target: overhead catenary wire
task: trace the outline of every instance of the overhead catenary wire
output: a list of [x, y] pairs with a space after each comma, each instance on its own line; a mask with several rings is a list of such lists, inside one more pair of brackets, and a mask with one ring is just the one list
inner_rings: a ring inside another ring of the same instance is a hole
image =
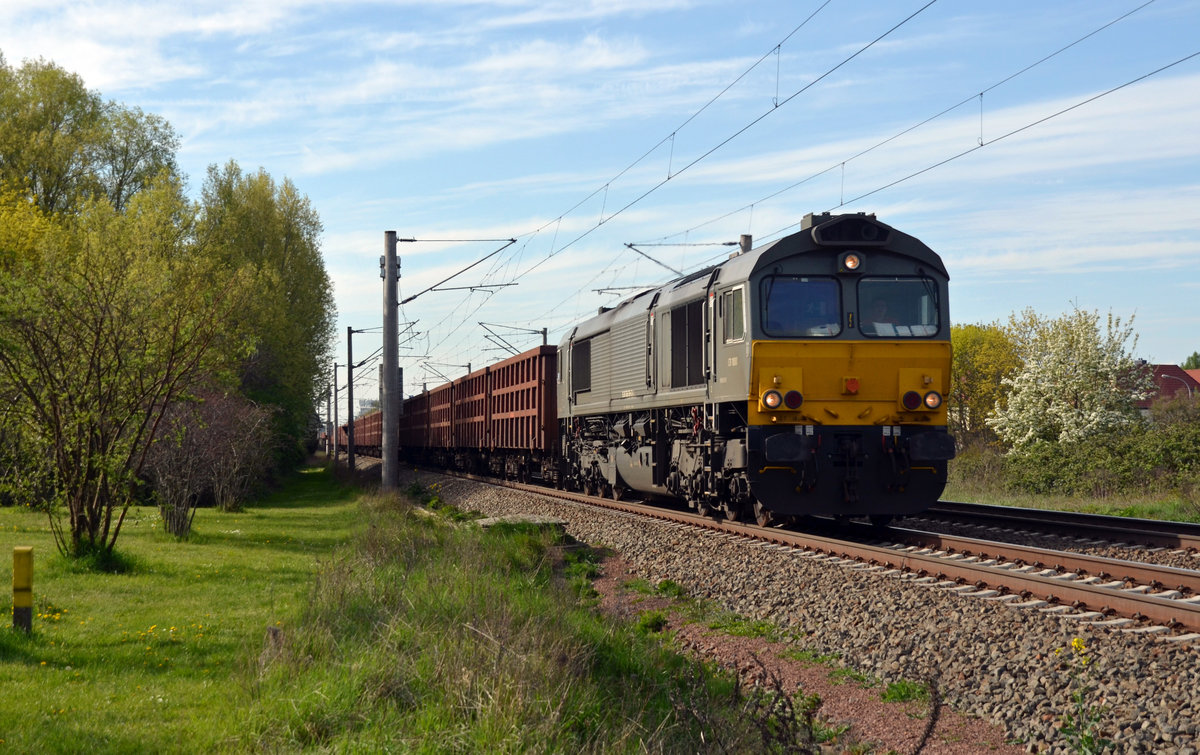
[[[851, 204], [910, 180], [986, 147], [1028, 130], [1128, 87], [1200, 56], [1200, 49], [1161, 67], [1068, 106], [1048, 115], [1011, 130], [999, 136], [976, 145], [915, 171], [895, 180], [847, 200], [843, 204]], [[770, 233], [767, 237], [773, 237], [794, 227], [798, 223], [794, 223]]]
[[769, 109], [751, 120], [665, 179], [661, 180], [598, 223], [592, 226], [535, 264], [518, 274], [517, 278], [523, 277], [539, 267], [550, 259], [593, 233], [605, 223], [639, 203], [673, 179], [709, 157], [786, 104], [805, 92], [911, 21], [939, 0], [929, 0], [926, 4], [869, 42], [864, 45]]
[[946, 108], [858, 152], [800, 180], [762, 197], [748, 204], [693, 226], [687, 229], [660, 237], [659, 241], [690, 233], [747, 210], [752, 210], [757, 205], [779, 196], [837, 169], [844, 169], [845, 165], [866, 155], [950, 113], [975, 100], [980, 98], [981, 116], [981, 130], [978, 144], [983, 147], [984, 141], [982, 127], [982, 97], [992, 91], [1062, 54], [1094, 36], [1153, 4], [1157, 0], [1147, 0], [1140, 5], [1126, 12], [1052, 52], [1012, 73], [998, 81]]

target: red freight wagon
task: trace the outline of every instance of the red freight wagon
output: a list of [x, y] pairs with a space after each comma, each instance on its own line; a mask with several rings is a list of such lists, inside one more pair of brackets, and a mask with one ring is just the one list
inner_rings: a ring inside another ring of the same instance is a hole
[[382, 414], [378, 409], [369, 413], [354, 419], [354, 432], [355, 452], [367, 456], [380, 456], [382, 448]]
[[454, 383], [447, 383], [437, 387], [428, 392], [428, 408], [429, 418], [426, 447], [434, 449], [453, 449], [455, 445], [453, 416]]
[[460, 450], [476, 452], [488, 448], [487, 430], [488, 426], [488, 418], [489, 368], [484, 368], [453, 382], [454, 424], [454, 446]]
[[[543, 345], [405, 400], [399, 427], [400, 446], [409, 461], [428, 462], [469, 471], [484, 471], [525, 480], [538, 478], [559, 483], [561, 476], [558, 464], [559, 427], [556, 414], [556, 389], [557, 347]], [[356, 420], [356, 445], [366, 447], [377, 456], [381, 451], [381, 414], [377, 413]]]
[[556, 393], [554, 381], [557, 349], [553, 346], [542, 346], [513, 357], [490, 368], [491, 388], [489, 397], [490, 409], [490, 448], [552, 453], [558, 445], [558, 424], [556, 414]]
[[425, 392], [410, 398], [404, 401], [404, 410], [399, 422], [400, 446], [406, 449], [424, 449], [428, 447], [429, 429], [429, 394]]

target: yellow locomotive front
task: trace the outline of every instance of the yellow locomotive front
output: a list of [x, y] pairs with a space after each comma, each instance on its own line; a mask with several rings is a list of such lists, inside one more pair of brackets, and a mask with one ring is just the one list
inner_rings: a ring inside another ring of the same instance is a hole
[[[749, 364], [740, 370], [746, 381], [745, 428], [745, 477], [760, 520], [782, 515], [870, 516], [877, 521], [922, 510], [935, 502], [945, 486], [947, 461], [954, 456], [954, 440], [947, 434], [944, 398], [949, 388], [951, 355], [946, 273], [939, 257], [920, 241], [864, 215], [810, 217], [806, 230], [763, 252], [746, 284], [751, 336], [744, 345]], [[737, 370], [737, 355], [727, 357], [722, 369]]]

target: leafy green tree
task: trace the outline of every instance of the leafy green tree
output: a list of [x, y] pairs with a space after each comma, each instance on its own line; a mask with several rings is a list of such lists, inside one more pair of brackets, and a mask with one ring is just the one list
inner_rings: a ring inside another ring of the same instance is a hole
[[1056, 319], [1043, 318], [1031, 309], [1010, 316], [1009, 331], [1023, 365], [1014, 375], [1001, 381], [1009, 388], [1007, 403], [995, 405], [994, 416], [986, 421], [1011, 450], [1020, 450], [1040, 441], [1071, 443], [1125, 428], [1139, 420], [1136, 402], [1152, 394], [1153, 375], [1136, 362], [1130, 353], [1137, 343], [1131, 319], [1127, 324], [1110, 313], [1102, 329], [1098, 312], [1076, 309]]
[[999, 323], [956, 325], [950, 329], [953, 347], [951, 388], [948, 403], [949, 418], [952, 432], [963, 442], [985, 438], [993, 433], [985, 421], [997, 405], [1005, 405], [1007, 389], [1002, 381], [1012, 376], [1021, 365], [1014, 343], [1007, 331]]
[[150, 184], [162, 171], [177, 172], [174, 155], [178, 145], [178, 138], [165, 119], [111, 102], [105, 103], [97, 93], [87, 89], [80, 77], [44, 60], [26, 61], [19, 69], [10, 68], [0, 59], [0, 183], [27, 194], [46, 215], [76, 211], [87, 199], [105, 197], [117, 210], [123, 209], [130, 197]]
[[[71, 555], [113, 549], [139, 476], [167, 407], [201, 385], [231, 371], [244, 340], [236, 320], [251, 292], [249, 274], [206, 253], [191, 234], [196, 209], [184, 196], [180, 181], [166, 176], [157, 184], [136, 194], [120, 214], [105, 200], [86, 202], [77, 214], [63, 217], [59, 229], [40, 238], [34, 254], [14, 255], [6, 275], [0, 277], [0, 385], [17, 399], [8, 408], [30, 444], [46, 455], [46, 487], [57, 492], [50, 523], [60, 550]], [[56, 515], [60, 503], [67, 513], [65, 522]]]
[[319, 236], [322, 229], [317, 213], [289, 179], [277, 184], [264, 170], [246, 174], [232, 161], [223, 168], [210, 167], [203, 191], [200, 234], [218, 257], [235, 268], [246, 265], [255, 271], [257, 295], [242, 315], [257, 338], [253, 351], [242, 363], [240, 376], [243, 395], [259, 404], [277, 407], [274, 420], [280, 466], [287, 467], [303, 459], [318, 396], [323, 394], [325, 377], [331, 354], [335, 316], [331, 284], [320, 253]]
[[105, 108], [104, 138], [98, 140], [95, 150], [95, 170], [103, 193], [117, 210], [122, 210], [133, 195], [150, 185], [161, 172], [176, 174], [178, 170], [175, 157], [179, 141], [170, 124], [159, 115], [145, 113], [139, 108], [128, 108], [110, 102]]
[[1187, 370], [1200, 369], [1200, 352], [1194, 352], [1181, 365], [1183, 369]]

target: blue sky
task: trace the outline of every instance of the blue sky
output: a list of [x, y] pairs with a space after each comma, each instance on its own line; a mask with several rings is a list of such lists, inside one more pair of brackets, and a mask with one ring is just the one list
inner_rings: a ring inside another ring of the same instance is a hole
[[[407, 391], [504, 357], [478, 322], [490, 323], [519, 349], [541, 340], [517, 329], [549, 328], [553, 344], [576, 322], [620, 297], [603, 289], [658, 284], [673, 274], [623, 245], [682, 242], [690, 245], [639, 247], [673, 269], [692, 270], [723, 257], [741, 233], [763, 243], [788, 234], [807, 211], [865, 211], [922, 239], [942, 255], [951, 274], [951, 312], [956, 322], [990, 322], [1027, 307], [1052, 316], [1076, 306], [1135, 318], [1138, 357], [1178, 363], [1200, 346], [1200, 55], [1200, 1], [880, 1], [706, 2], [702, 0], [454, 0], [155, 2], [144, 0], [6, 0], [0, 7], [0, 48], [10, 65], [41, 56], [75, 72], [103, 96], [165, 116], [181, 135], [180, 161], [197, 196], [208, 165], [229, 161], [293, 180], [318, 211], [325, 227], [323, 250], [340, 310], [338, 361], [345, 362], [345, 327], [378, 328], [382, 302], [378, 265], [385, 229], [416, 239], [518, 239], [516, 243], [446, 285], [496, 287], [426, 293], [403, 307], [402, 321], [417, 321], [403, 349]], [[500, 241], [402, 243], [401, 297], [417, 293], [502, 246]], [[380, 347], [377, 332], [355, 336], [356, 360]], [[374, 394], [373, 365], [368, 366], [358, 394]]]

